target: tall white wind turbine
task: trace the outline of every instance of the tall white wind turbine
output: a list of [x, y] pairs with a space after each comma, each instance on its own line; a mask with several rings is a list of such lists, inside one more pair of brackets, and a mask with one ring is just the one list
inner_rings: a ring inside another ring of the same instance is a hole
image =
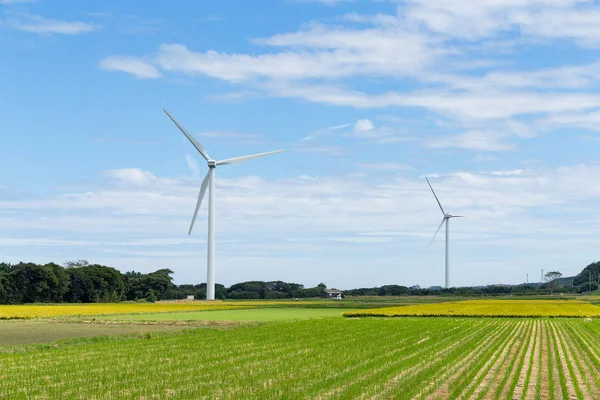
[[439, 200], [427, 177], [426, 179], [428, 184], [443, 214], [443, 218], [437, 230], [429, 244], [427, 249], [430, 247], [441, 228], [444, 223], [446, 224], [445, 241], [445, 288], [449, 288], [450, 283], [449, 282], [449, 220], [452, 218], [462, 217], [464, 216], [452, 215], [445, 212]]
[[211, 159], [200, 143], [193, 138], [171, 115], [167, 110], [162, 109], [175, 124], [204, 158], [207, 162], [208, 166], [208, 172], [201, 185], [198, 199], [189, 230], [188, 235], [191, 234], [197, 215], [207, 188], [209, 186], [208, 239], [207, 264], [207, 285], [206, 300], [214, 300], [215, 296], [215, 170], [217, 166], [229, 164], [236, 164], [253, 159], [286, 151], [280, 150], [227, 159], [219, 161]]

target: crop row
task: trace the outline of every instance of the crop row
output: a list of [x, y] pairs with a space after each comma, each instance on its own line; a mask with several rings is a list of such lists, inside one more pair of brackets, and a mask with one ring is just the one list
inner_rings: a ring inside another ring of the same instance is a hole
[[434, 317], [506, 317], [510, 318], [521, 317], [600, 317], [600, 307], [586, 302], [575, 300], [550, 301], [544, 300], [468, 300], [470, 301], [449, 302], [434, 304], [427, 304], [360, 310], [343, 313], [344, 317], [400, 317], [411, 316]]
[[568, 320], [425, 318], [379, 319], [332, 319], [326, 319], [277, 323], [226, 330], [198, 329], [172, 334], [159, 334], [154, 336], [87, 340], [59, 345], [0, 349], [0, 398], [175, 398], [338, 399], [385, 398], [412, 399], [450, 398], [454, 399], [509, 398], [525, 399], [600, 398], [600, 321]]

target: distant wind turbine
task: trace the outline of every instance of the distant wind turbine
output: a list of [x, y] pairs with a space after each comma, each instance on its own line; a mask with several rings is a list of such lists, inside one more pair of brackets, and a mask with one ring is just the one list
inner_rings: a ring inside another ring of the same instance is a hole
[[208, 172], [201, 185], [198, 199], [189, 230], [188, 235], [191, 234], [197, 215], [207, 188], [209, 186], [208, 240], [207, 263], [207, 285], [206, 300], [214, 300], [215, 296], [215, 170], [217, 166], [229, 164], [236, 164], [253, 159], [286, 151], [280, 150], [239, 157], [218, 161], [211, 159], [200, 143], [193, 138], [171, 115], [167, 110], [163, 110], [205, 159], [208, 165]]
[[439, 200], [427, 177], [426, 179], [428, 184], [443, 214], [443, 218], [437, 230], [429, 244], [427, 249], [430, 247], [441, 228], [444, 223], [446, 224], [445, 241], [445, 288], [449, 288], [450, 283], [449, 282], [449, 220], [452, 218], [462, 217], [464, 216], [452, 215], [445, 212]]

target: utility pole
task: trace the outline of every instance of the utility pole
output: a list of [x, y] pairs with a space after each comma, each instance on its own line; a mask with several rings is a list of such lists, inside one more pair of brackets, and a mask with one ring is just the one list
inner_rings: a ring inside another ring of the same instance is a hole
[[591, 294], [591, 287], [592, 273], [590, 272], [589, 274], [588, 289]]

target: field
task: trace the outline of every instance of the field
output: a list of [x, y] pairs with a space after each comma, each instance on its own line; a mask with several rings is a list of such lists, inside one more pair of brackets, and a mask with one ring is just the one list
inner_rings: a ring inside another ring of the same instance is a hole
[[302, 299], [298, 301], [291, 300], [243, 301], [217, 301], [213, 302], [197, 301], [171, 301], [152, 303], [131, 303], [125, 302], [121, 303], [79, 304], [38, 304], [16, 305], [0, 305], [0, 320], [37, 318], [67, 316], [85, 316], [174, 312], [217, 310], [226, 310], [252, 308], [341, 308], [364, 309], [384, 306], [402, 306], [414, 304], [423, 304], [457, 301], [465, 298], [428, 296], [382, 297], [365, 297], [349, 298], [339, 301], [316, 299]]
[[391, 319], [361, 319], [325, 318], [303, 321], [279, 322], [221, 330], [207, 328], [143, 337], [138, 336], [80, 340], [75, 344], [60, 344], [55, 347], [6, 348], [0, 355], [0, 398], [188, 398], [192, 399], [211, 398], [299, 399], [304, 398], [396, 398], [400, 399], [467, 398], [556, 398], [600, 399], [600, 323], [574, 319], [403, 318]]
[[[23, 305], [0, 305], [0, 319], [25, 319], [29, 318], [86, 315], [103, 315], [124, 314], [189, 311], [216, 310], [251, 308], [261, 307], [292, 306], [297, 303], [290, 301], [222, 301], [210, 302], [192, 301], [190, 302], [169, 302], [147, 303], [104, 303], [82, 304], [57, 304], [51, 305], [45, 304]], [[314, 306], [320, 302], [312, 302]]]
[[53, 342], [57, 340], [109, 335], [140, 334], [146, 335], [150, 332], [156, 332], [173, 331], [183, 329], [187, 327], [183, 325], [161, 325], [155, 324], [151, 325], [133, 324], [96, 324], [66, 323], [53, 321], [37, 320], [11, 320], [11, 321], [0, 321], [0, 345], [11, 345]]
[[425, 304], [397, 307], [389, 307], [354, 311], [344, 313], [344, 317], [394, 317], [417, 316], [437, 317], [441, 316], [468, 317], [586, 317], [600, 317], [600, 307], [580, 300], [469, 300], [457, 302], [448, 302], [436, 304]]
[[116, 321], [273, 321], [299, 319], [326, 317], [340, 317], [344, 311], [351, 311], [346, 309], [327, 308], [257, 308], [255, 309], [243, 309], [171, 313], [138, 314], [100, 317], [99, 320]]
[[[438, 303], [445, 299], [417, 299], [387, 298], [377, 304], [380, 308], [349, 311], [341, 307], [377, 303], [375, 299], [360, 301], [241, 302], [77, 305], [54, 305], [10, 306], [17, 317], [30, 318], [36, 313], [44, 318], [0, 321], [0, 398], [42, 398], [55, 399], [104, 398], [147, 399], [153, 398], [210, 399], [508, 399], [600, 399], [600, 319], [573, 316], [598, 316], [600, 308], [584, 301], [562, 300], [484, 300]], [[344, 311], [348, 315], [383, 316], [414, 315], [400, 318], [341, 318]], [[67, 338], [49, 344], [32, 344]], [[433, 311], [436, 318], [424, 316]]]

